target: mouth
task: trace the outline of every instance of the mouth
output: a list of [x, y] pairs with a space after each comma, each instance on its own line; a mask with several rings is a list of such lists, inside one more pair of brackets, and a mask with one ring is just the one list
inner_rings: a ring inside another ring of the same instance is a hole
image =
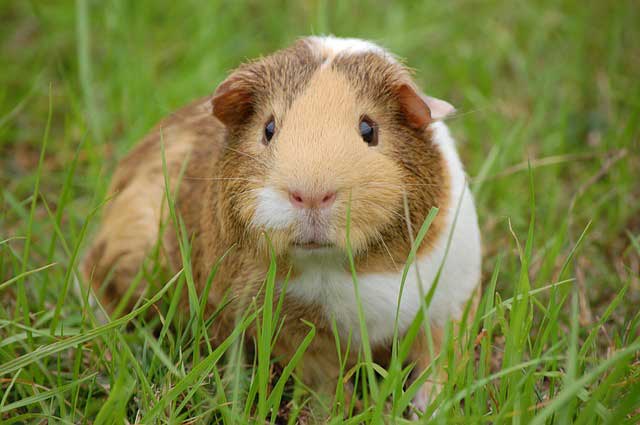
[[304, 241], [306, 242], [299, 241], [295, 241], [292, 245], [297, 248], [304, 250], [316, 250], [335, 247], [335, 245], [331, 243], [327, 242], [313, 241]]

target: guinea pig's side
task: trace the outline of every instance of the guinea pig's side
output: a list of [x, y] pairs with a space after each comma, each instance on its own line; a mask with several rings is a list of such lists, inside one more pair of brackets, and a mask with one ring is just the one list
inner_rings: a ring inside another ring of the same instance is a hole
[[[192, 230], [199, 215], [201, 197], [187, 195], [198, 190], [199, 180], [195, 179], [199, 168], [197, 160], [190, 164], [192, 155], [205, 157], [214, 164], [219, 153], [225, 128], [211, 115], [210, 96], [195, 101], [164, 119], [126, 156], [119, 162], [111, 182], [103, 209], [99, 230], [89, 247], [80, 267], [84, 280], [92, 285], [94, 292], [107, 311], [111, 311], [122, 299], [125, 294], [130, 293], [130, 299], [125, 307], [131, 307], [147, 289], [143, 266], [147, 257], [156, 252], [160, 264], [174, 274], [182, 267], [175, 230], [169, 216], [163, 167], [163, 150], [166, 164], [167, 176], [175, 202], [188, 197], [188, 201], [180, 203], [180, 214]], [[194, 176], [187, 178], [180, 172], [185, 169], [193, 169]]]

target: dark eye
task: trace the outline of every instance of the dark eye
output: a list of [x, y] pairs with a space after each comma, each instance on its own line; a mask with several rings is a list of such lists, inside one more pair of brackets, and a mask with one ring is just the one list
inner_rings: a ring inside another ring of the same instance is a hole
[[273, 118], [271, 118], [267, 123], [265, 126], [264, 131], [264, 138], [263, 142], [265, 145], [269, 143], [273, 136], [275, 132], [275, 122]]
[[377, 125], [369, 117], [365, 116], [360, 120], [359, 127], [360, 134], [363, 140], [370, 146], [376, 146], [378, 143], [378, 132]]

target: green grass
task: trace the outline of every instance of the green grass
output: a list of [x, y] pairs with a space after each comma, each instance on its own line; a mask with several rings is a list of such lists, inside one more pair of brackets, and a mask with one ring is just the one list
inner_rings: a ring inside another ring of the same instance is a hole
[[[402, 387], [409, 370], [400, 363], [412, 334], [398, 341], [395, 359], [386, 371], [371, 363], [365, 349], [359, 368], [342, 371], [361, 387], [362, 409], [343, 409], [345, 395], [338, 390], [335, 400], [318, 399], [294, 377], [299, 355], [274, 377], [269, 351], [283, 318], [278, 303], [257, 306], [240, 319], [233, 335], [223, 344], [212, 347], [204, 335], [214, 317], [207, 317], [188, 268], [171, 277], [152, 265], [145, 271], [158, 286], [129, 313], [100, 325], [85, 298], [70, 290], [78, 278], [77, 264], [99, 217], [109, 178], [117, 161], [160, 118], [193, 98], [212, 92], [228, 71], [244, 60], [283, 47], [300, 35], [326, 33], [376, 40], [408, 61], [425, 92], [451, 101], [461, 112], [450, 123], [472, 182], [484, 237], [484, 297], [464, 347], [449, 337], [438, 362], [446, 363], [458, 348], [462, 359], [450, 363], [447, 384], [422, 420], [437, 423], [631, 424], [640, 422], [640, 138], [640, 9], [635, 1], [489, 2], [470, 1], [386, 2], [307, 1], [290, 5], [274, 1], [121, 1], [77, 2], [7, 1], [0, 3], [0, 306], [0, 420], [9, 423], [217, 423], [275, 422], [279, 408], [287, 411], [277, 420], [293, 422], [310, 414], [303, 406], [324, 404], [334, 423], [399, 423], [417, 387]], [[253, 321], [259, 324], [255, 365], [246, 365], [240, 336]], [[192, 312], [183, 316], [176, 307], [185, 284]], [[276, 297], [273, 267], [263, 288], [267, 299]], [[157, 299], [162, 301], [160, 311], [146, 314]], [[188, 239], [182, 240], [181, 253], [188, 259]], [[316, 331], [310, 323], [307, 344]]]

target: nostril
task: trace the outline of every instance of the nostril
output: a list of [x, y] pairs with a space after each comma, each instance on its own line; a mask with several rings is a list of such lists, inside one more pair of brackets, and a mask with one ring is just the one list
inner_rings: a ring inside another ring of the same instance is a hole
[[300, 207], [304, 207], [305, 203], [304, 199], [302, 195], [299, 191], [291, 191], [289, 194], [289, 198], [291, 203], [296, 206]]
[[325, 193], [321, 200], [320, 206], [325, 208], [330, 206], [331, 205], [332, 205], [336, 198], [336, 191], [331, 191], [333, 192], [329, 192]]

